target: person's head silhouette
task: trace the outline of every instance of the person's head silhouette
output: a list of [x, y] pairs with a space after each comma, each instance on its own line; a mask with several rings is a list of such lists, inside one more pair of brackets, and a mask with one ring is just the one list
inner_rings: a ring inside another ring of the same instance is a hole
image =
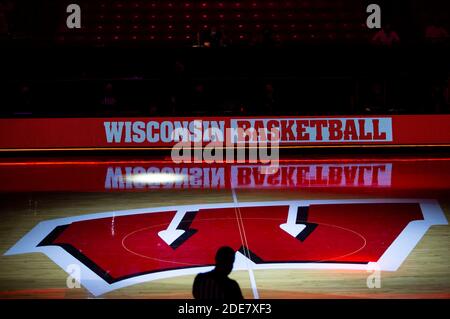
[[219, 248], [216, 254], [215, 261], [216, 261], [216, 265], [215, 270], [220, 273], [226, 276], [230, 274], [233, 268], [233, 266], [235, 259], [235, 252], [232, 248], [227, 246], [222, 246], [224, 247]]
[[223, 246], [216, 252], [215, 260], [216, 264], [214, 269], [208, 272], [198, 274], [195, 278], [193, 286], [193, 295], [195, 299], [206, 300], [242, 300], [243, 296], [238, 283], [234, 280], [228, 277], [232, 270], [235, 259], [235, 252], [231, 247]]

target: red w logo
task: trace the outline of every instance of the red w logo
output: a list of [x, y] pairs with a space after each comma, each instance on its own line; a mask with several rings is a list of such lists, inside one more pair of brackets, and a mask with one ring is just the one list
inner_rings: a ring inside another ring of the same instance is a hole
[[102, 213], [47, 221], [39, 224], [6, 253], [7, 255], [36, 252], [42, 252], [64, 269], [74, 263], [81, 267], [81, 284], [95, 295], [140, 282], [175, 276], [198, 273], [212, 267], [217, 249], [225, 245], [233, 247], [237, 252], [235, 269], [277, 269], [300, 268], [335, 269], [357, 269], [366, 270], [369, 262], [377, 262], [381, 270], [396, 271], [431, 225], [448, 224], [443, 213], [436, 201], [400, 200], [384, 199], [380, 200], [330, 200], [239, 203], [166, 207]]

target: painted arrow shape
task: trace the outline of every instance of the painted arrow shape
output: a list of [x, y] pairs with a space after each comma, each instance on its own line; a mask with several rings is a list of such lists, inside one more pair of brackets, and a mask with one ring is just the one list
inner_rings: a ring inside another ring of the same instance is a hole
[[170, 246], [179, 238], [183, 235], [185, 234], [186, 230], [182, 229], [179, 227], [183, 220], [187, 212], [187, 210], [183, 209], [179, 209], [176, 213], [174, 217], [166, 230], [165, 230], [158, 232], [158, 236], [168, 245]]
[[297, 224], [297, 216], [299, 207], [292, 205], [289, 208], [288, 216], [287, 221], [286, 223], [280, 225], [281, 230], [282, 229], [289, 234], [294, 237], [296, 237], [306, 228], [306, 224]]

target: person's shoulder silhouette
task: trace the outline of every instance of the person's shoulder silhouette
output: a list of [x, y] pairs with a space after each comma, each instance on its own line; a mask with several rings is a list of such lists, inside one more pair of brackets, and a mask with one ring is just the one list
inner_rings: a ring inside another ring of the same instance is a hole
[[212, 271], [198, 274], [194, 280], [193, 289], [193, 295], [195, 299], [204, 300], [242, 300], [243, 298], [241, 290], [238, 283], [228, 277], [229, 273], [232, 271], [235, 258], [235, 252], [232, 248], [224, 246], [219, 249], [216, 254], [216, 266]]

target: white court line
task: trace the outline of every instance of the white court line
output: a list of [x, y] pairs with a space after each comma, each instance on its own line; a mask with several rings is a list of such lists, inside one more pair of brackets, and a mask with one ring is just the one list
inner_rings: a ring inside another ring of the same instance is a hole
[[[250, 281], [253, 293], [254, 299], [259, 299], [259, 295], [253, 270], [250, 260], [249, 261], [250, 256], [246, 256], [247, 269], [248, 269]], [[234, 189], [233, 187], [231, 188], [233, 200], [236, 205], [236, 208], [234, 209], [239, 209], [238, 204], [238, 202], [236, 194]], [[239, 224], [239, 219], [238, 222]], [[248, 251], [248, 246], [247, 249]]]

